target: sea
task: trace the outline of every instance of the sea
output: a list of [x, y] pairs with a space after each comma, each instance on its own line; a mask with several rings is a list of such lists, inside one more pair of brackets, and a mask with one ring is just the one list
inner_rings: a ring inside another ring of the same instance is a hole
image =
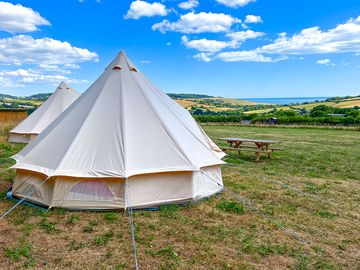
[[244, 98], [247, 100], [259, 103], [264, 103], [281, 105], [290, 104], [299, 104], [307, 102], [311, 102], [322, 101], [326, 100], [328, 97], [284, 97], [282, 98]]

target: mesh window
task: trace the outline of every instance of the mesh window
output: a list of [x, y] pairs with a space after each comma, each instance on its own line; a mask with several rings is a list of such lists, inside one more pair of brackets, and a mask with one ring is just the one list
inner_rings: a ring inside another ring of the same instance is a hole
[[84, 181], [79, 183], [72, 187], [72, 188], [65, 198], [65, 199], [69, 200], [73, 200], [96, 201], [113, 201], [113, 196], [107, 185], [104, 182], [100, 181], [88, 180], [90, 181]]

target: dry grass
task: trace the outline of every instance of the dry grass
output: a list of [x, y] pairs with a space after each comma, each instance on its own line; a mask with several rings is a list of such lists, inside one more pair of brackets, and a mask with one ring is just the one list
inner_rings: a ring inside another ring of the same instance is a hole
[[261, 103], [245, 100], [233, 98], [218, 98], [214, 97], [216, 98], [206, 98], [208, 99], [219, 100], [224, 102], [229, 103], [233, 105], [239, 105], [243, 106], [248, 105], [265, 104], [266, 103]]
[[[283, 111], [293, 110], [293, 108], [299, 109], [303, 109], [310, 110], [316, 106], [323, 105], [330, 106], [334, 106], [337, 104], [334, 102], [319, 102], [315, 103], [305, 104], [299, 105], [295, 105], [290, 107], [288, 106], [282, 106], [277, 108], [277, 110], [285, 110]], [[269, 109], [265, 109], [255, 110], [244, 112], [246, 114], [250, 114], [255, 113], [259, 114], [269, 112], [274, 109], [271, 108]], [[340, 104], [343, 102], [339, 103]]]
[[[355, 106], [360, 106], [360, 98], [354, 98], [350, 99], [347, 99], [343, 101], [338, 103], [332, 102], [321, 102], [306, 104], [299, 105], [295, 105], [290, 107], [288, 106], [283, 106], [276, 109], [280, 110], [293, 110], [293, 108], [310, 110], [316, 106], [323, 105], [339, 108], [352, 108]], [[245, 114], [250, 114], [255, 113], [259, 114], [268, 112], [272, 110], [271, 108], [269, 109], [265, 109], [249, 111], [245, 112]]]
[[14, 126], [24, 120], [28, 115], [26, 111], [0, 111], [0, 126], [4, 126], [5, 125], [10, 126]]
[[355, 106], [360, 106], [360, 98], [356, 99], [352, 99], [346, 100], [342, 102], [338, 103], [335, 105], [334, 106], [334, 107], [341, 108], [353, 108]]
[[3, 100], [6, 102], [13, 102], [21, 104], [27, 104], [29, 103], [36, 107], [41, 105], [44, 102], [41, 100], [36, 100], [22, 99], [18, 99], [4, 98]]
[[176, 99], [175, 101], [180, 105], [185, 108], [188, 109], [197, 104], [196, 102], [190, 100], [184, 99]]
[[[236, 136], [282, 140], [285, 151], [276, 154], [274, 160], [263, 159], [258, 163], [253, 163], [254, 155], [244, 154], [241, 158], [231, 153], [226, 159], [230, 164], [223, 167], [224, 182], [229, 191], [205, 201], [184, 207], [163, 207], [160, 211], [135, 213], [136, 235], [140, 269], [323, 269], [359, 269], [360, 221], [359, 205], [360, 201], [360, 150], [358, 145], [360, 132], [339, 130], [260, 128], [251, 127], [230, 127], [212, 126], [205, 129], [213, 139], [221, 137]], [[0, 222], [0, 269], [22, 269], [27, 267], [37, 269], [134, 269], [128, 218], [121, 212], [108, 213], [96, 212], [74, 212], [53, 210], [46, 213], [27, 206], [21, 206]], [[22, 146], [6, 143], [5, 135], [0, 135], [1, 154], [1, 168], [7, 168], [12, 162], [8, 157], [19, 150]], [[5, 211], [14, 203], [4, 199], [4, 193], [10, 185], [14, 175], [13, 171], [1, 172], [0, 190], [1, 194], [0, 211]], [[251, 203], [251, 207], [242, 205], [231, 192], [237, 194]], [[283, 228], [304, 239], [304, 243], [285, 232]], [[295, 189], [291, 190], [270, 181], [275, 181]], [[254, 206], [261, 212], [251, 211]], [[301, 190], [305, 194], [294, 191]]]
[[[216, 112], [234, 110], [237, 108], [226, 107], [225, 104], [238, 105], [238, 106], [253, 105], [259, 104], [259, 103], [243, 100], [232, 98], [224, 98], [214, 97], [212, 98], [208, 98], [200, 99], [202, 98], [190, 99], [176, 99], [175, 101], [182, 106], [187, 109], [191, 109], [191, 107], [196, 106], [201, 106], [209, 110]], [[224, 106], [219, 105], [219, 104], [215, 106], [210, 104], [204, 103], [201, 102], [203, 101], [216, 101], [223, 102]]]

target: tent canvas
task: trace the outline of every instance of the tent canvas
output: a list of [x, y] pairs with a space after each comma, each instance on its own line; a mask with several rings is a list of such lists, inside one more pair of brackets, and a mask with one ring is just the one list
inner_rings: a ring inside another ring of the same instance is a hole
[[38, 108], [30, 115], [10, 131], [9, 140], [10, 142], [23, 143], [27, 143], [31, 141], [39, 134], [50, 124], [70, 105], [81, 95], [73, 89], [64, 82], [61, 82], [54, 93]]
[[165, 203], [178, 203], [191, 201], [209, 196], [222, 190], [222, 182], [220, 165], [224, 163], [221, 159], [225, 154], [216, 146], [187, 111], [149, 82], [122, 51], [116, 57], [97, 80], [47, 128], [33, 141], [19, 153], [13, 157], [17, 163], [12, 167], [17, 169], [13, 187], [13, 195], [20, 197], [46, 179], [48, 179], [29, 200], [53, 207], [59, 207], [83, 209], [110, 209], [134, 207], [138, 208], [155, 206]]

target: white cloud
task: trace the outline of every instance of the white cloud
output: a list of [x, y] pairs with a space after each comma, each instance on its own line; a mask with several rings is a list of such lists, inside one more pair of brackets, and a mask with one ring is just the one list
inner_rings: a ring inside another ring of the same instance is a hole
[[129, 9], [124, 17], [126, 19], [138, 19], [142, 17], [165, 16], [166, 16], [169, 12], [163, 4], [157, 2], [151, 3], [146, 2], [141, 0], [137, 0], [133, 2], [132, 2]]
[[140, 60], [140, 63], [145, 64], [149, 64], [152, 62], [149, 60]]
[[15, 5], [7, 2], [0, 2], [0, 30], [5, 31], [11, 33], [16, 33], [21, 32], [23, 33], [28, 32], [32, 32], [38, 30], [38, 26], [45, 25], [50, 25], [50, 22], [44, 18], [37, 12], [30, 8], [25, 7], [19, 4]]
[[317, 60], [316, 63], [321, 65], [334, 66], [336, 65], [330, 61], [332, 60], [328, 59], [320, 59], [322, 60]]
[[[85, 0], [78, 0], [78, 2], [83, 3], [85, 3]], [[100, 0], [95, 0], [96, 3], [102, 3], [102, 1]]]
[[323, 59], [321, 60], [317, 60], [316, 62], [317, 64], [326, 65], [330, 64], [331, 60], [330, 62], [330, 59]]
[[198, 0], [187, 0], [189, 1], [182, 2], [178, 4], [178, 7], [182, 9], [192, 9], [198, 6], [199, 4]]
[[14, 65], [29, 64], [41, 65], [39, 64], [54, 65], [74, 65], [86, 61], [98, 61], [98, 55], [94, 52], [92, 52], [87, 49], [75, 47], [70, 44], [70, 43], [57, 40], [50, 38], [46, 38], [34, 39], [32, 36], [24, 35], [12, 36], [14, 37], [0, 39], [0, 64], [10, 64]]
[[78, 69], [81, 67], [79, 65], [75, 64], [65, 64], [64, 67], [71, 69]]
[[251, 15], [246, 15], [245, 22], [246, 23], [261, 23], [263, 22], [261, 16]]
[[223, 60], [221, 61], [230, 62], [270, 62], [279, 61], [277, 60], [267, 56], [265, 56], [254, 51], [232, 51], [230, 52], [224, 52], [220, 53], [215, 57], [217, 58]]
[[238, 43], [241, 43], [249, 39], [255, 39], [259, 37], [261, 37], [265, 35], [265, 33], [261, 32], [256, 32], [252, 30], [247, 30], [245, 31], [241, 31], [230, 33], [229, 33], [225, 36], [230, 37], [230, 38]]
[[230, 46], [229, 42], [205, 39], [205, 38], [197, 40], [191, 40], [191, 41], [185, 36], [183, 36], [182, 39], [183, 44], [188, 48], [190, 48], [198, 50], [204, 52], [210, 52], [212, 53], [220, 51]]
[[9, 77], [4, 77], [0, 76], [0, 89], [10, 88], [17, 87], [24, 87], [24, 85], [19, 83], [14, 83], [11, 79], [10, 81]]
[[62, 74], [51, 73], [51, 74], [47, 73], [42, 70], [25, 69], [19, 68], [21, 69], [14, 70], [0, 71], [0, 77], [7, 77], [7, 85], [5, 86], [2, 85], [2, 88], [7, 87], [17, 87], [21, 85], [36, 83], [55, 83], [57, 84], [62, 81], [66, 81], [70, 83], [79, 84], [87, 83], [89, 81], [85, 80], [73, 79], [66, 76]]
[[211, 57], [211, 54], [210, 53], [206, 53], [202, 52], [203, 53], [199, 53], [195, 55], [194, 56], [195, 59], [205, 62], [209, 62], [213, 60]]
[[[288, 59], [287, 55], [325, 54], [338, 53], [360, 53], [360, 16], [355, 19], [349, 19], [346, 23], [337, 25], [337, 26], [326, 31], [322, 31], [319, 27], [313, 27], [304, 29], [298, 34], [288, 37], [286, 33], [281, 33], [277, 39], [273, 43], [262, 46], [249, 51], [234, 51], [219, 53], [216, 58], [218, 58], [224, 61], [246, 61], [269, 62], [276, 62]], [[336, 65], [331, 62], [327, 63], [328, 59], [322, 59], [318, 64]]]
[[197, 13], [191, 12], [181, 16], [179, 20], [175, 22], [171, 22], [167, 20], [163, 20], [163, 21], [152, 26], [152, 30], [158, 30], [164, 33], [170, 31], [185, 33], [203, 33], [208, 32], [212, 33], [225, 32], [229, 31], [233, 24], [239, 23], [242, 21], [227, 14], [220, 13], [216, 13], [208, 12], [210, 13], [203, 12]]
[[248, 39], [254, 39], [260, 37], [265, 34], [261, 32], [255, 32], [251, 30], [242, 31], [225, 34], [232, 40], [226, 41], [210, 40], [205, 38], [201, 39], [193, 40], [189, 40], [187, 36], [182, 36], [182, 43], [188, 48], [195, 49], [202, 52], [213, 53], [218, 52], [226, 48], [234, 48], [239, 47], [242, 43]]
[[325, 31], [320, 30], [319, 26], [304, 29], [298, 34], [288, 37], [286, 33], [282, 33], [272, 44], [265, 45], [258, 49], [260, 52], [272, 54], [311, 54], [334, 53], [356, 52], [360, 52], [360, 16], [355, 19], [349, 19], [346, 23], [337, 25], [336, 27]]
[[256, 0], [215, 0], [219, 3], [224, 5], [228, 7], [235, 8], [241, 7], [245, 6], [251, 2], [256, 2]]
[[167, 42], [166, 45], [167, 46], [171, 46], [173, 44], [171, 42]]

